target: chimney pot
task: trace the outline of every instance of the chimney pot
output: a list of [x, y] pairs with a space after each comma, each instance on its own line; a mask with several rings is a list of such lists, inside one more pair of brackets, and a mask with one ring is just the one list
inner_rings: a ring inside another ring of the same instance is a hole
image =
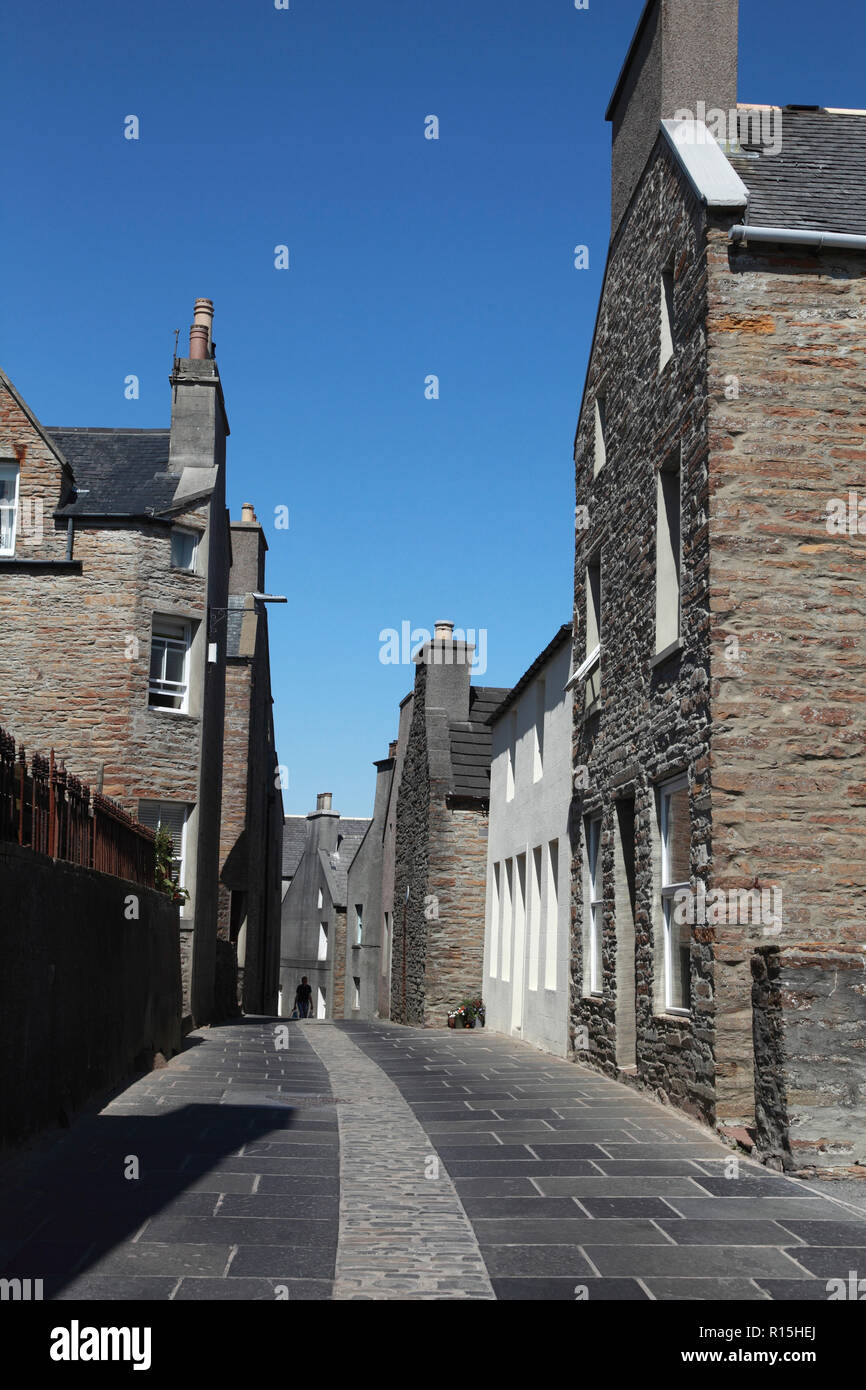
[[254, 504], [246, 503], [242, 505], [242, 512], [241, 521], [245, 524], [257, 524], [257, 519], [254, 508]]
[[389, 743], [389, 752], [388, 756], [392, 758], [396, 757], [397, 751], [397, 740], [394, 740]]
[[317, 802], [316, 811], [322, 811], [332, 810], [332, 793], [321, 793], [317, 795]]
[[453, 640], [453, 635], [454, 623], [446, 620], [440, 620], [435, 623], [434, 632], [434, 640], [441, 641], [449, 641]]
[[190, 330], [190, 358], [200, 360], [210, 357], [212, 346], [213, 303], [210, 299], [198, 298], [195, 302], [194, 307], [193, 324]]

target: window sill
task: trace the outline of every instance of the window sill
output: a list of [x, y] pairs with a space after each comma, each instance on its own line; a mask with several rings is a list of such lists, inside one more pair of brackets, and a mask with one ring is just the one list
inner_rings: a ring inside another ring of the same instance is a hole
[[691, 1018], [691, 1008], [677, 1008], [670, 1006], [664, 1009], [656, 1016], [662, 1020], [667, 1019], [678, 1021]]
[[682, 652], [684, 644], [682, 638], [678, 638], [663, 649], [650, 658], [650, 669], [653, 669], [663, 664]]
[[161, 718], [167, 716], [172, 719], [185, 719], [193, 723], [200, 723], [200, 717], [188, 711], [174, 710], [164, 707], [156, 706], [148, 704], [147, 708], [148, 712]]

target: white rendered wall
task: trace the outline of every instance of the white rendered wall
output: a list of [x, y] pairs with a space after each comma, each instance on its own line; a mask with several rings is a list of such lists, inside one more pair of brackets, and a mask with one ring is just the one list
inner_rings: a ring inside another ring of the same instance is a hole
[[[568, 1034], [571, 851], [568, 832], [571, 785], [572, 695], [564, 689], [570, 673], [571, 645], [567, 640], [510, 708], [516, 715], [513, 798], [509, 798], [508, 758], [512, 727], [511, 711], [493, 724], [483, 992], [487, 1011], [487, 1026], [498, 1032], [515, 1035], [559, 1056], [567, 1056]], [[525, 900], [521, 915], [509, 910], [507, 879], [512, 883], [512, 898], [518, 898], [518, 856], [525, 856]], [[536, 733], [540, 680], [544, 681], [544, 730], [540, 777]], [[557, 903], [550, 894], [549, 847], [553, 840], [557, 846]], [[494, 866], [499, 865], [499, 893], [495, 892]], [[494, 926], [493, 913], [498, 895], [499, 923]], [[535, 901], [536, 879], [540, 879], [540, 900]]]

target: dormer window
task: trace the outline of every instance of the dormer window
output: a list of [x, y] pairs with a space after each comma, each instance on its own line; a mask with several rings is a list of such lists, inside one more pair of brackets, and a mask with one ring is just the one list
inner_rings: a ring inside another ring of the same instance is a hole
[[0, 461], [0, 556], [9, 557], [14, 556], [17, 530], [19, 466], [16, 462]]
[[171, 567], [178, 569], [194, 572], [196, 567], [196, 555], [199, 538], [198, 532], [178, 527], [172, 529], [171, 540]]

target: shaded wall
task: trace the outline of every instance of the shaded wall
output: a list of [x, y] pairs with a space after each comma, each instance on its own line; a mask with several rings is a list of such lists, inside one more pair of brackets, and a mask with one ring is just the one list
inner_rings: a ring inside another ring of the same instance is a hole
[[0, 982], [0, 1093], [3, 1097], [0, 1145], [18, 1142], [42, 1128], [66, 1122], [72, 1112], [94, 1094], [120, 1082], [136, 1069], [148, 1067], [156, 1050], [170, 1057], [181, 1043], [181, 978], [177, 907], [159, 892], [4, 843], [0, 845], [0, 938], [3, 966]]

